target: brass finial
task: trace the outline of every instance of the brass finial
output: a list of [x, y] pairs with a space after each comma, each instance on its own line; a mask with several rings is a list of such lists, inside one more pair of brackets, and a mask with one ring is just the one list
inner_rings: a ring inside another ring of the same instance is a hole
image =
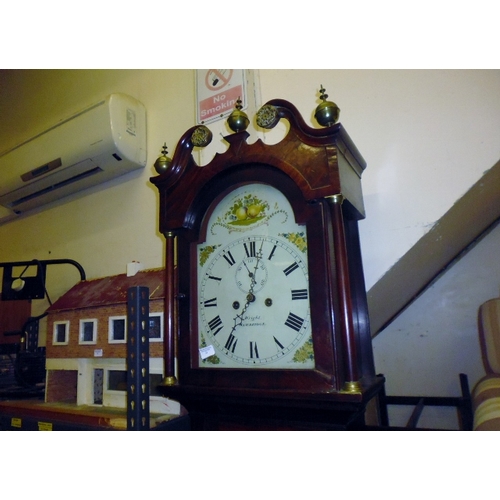
[[320, 93], [320, 98], [322, 101], [317, 107], [315, 113], [315, 117], [319, 124], [326, 127], [334, 125], [338, 121], [340, 110], [336, 104], [331, 101], [327, 101], [328, 95], [325, 93], [326, 91], [321, 84]]
[[235, 132], [238, 132], [246, 130], [249, 124], [249, 119], [245, 112], [242, 111], [242, 102], [239, 96], [236, 102], [235, 108], [232, 112], [227, 119], [227, 123], [230, 129]]
[[161, 174], [168, 170], [172, 162], [172, 159], [167, 156], [168, 153], [166, 144], [165, 142], [162, 148], [162, 153], [157, 159], [155, 162], [154, 167], [157, 173]]

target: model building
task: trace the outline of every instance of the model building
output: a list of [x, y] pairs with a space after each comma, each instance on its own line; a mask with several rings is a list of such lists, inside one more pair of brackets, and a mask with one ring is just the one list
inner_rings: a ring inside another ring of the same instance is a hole
[[133, 276], [124, 274], [79, 282], [55, 302], [48, 310], [46, 352], [46, 403], [62, 402], [80, 405], [97, 405], [126, 408], [126, 356], [127, 322], [126, 313], [127, 291], [130, 287], [139, 286], [149, 287], [149, 304], [150, 406], [152, 412], [171, 413], [173, 409], [168, 407], [172, 402], [161, 397], [155, 388], [162, 381], [163, 365], [163, 343], [164, 269], [140, 271]]

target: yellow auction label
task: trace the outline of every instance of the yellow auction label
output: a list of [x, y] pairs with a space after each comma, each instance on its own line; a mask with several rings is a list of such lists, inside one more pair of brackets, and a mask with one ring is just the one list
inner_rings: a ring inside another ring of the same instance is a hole
[[52, 431], [53, 429], [53, 425], [52, 423], [44, 422], [38, 422], [38, 430], [41, 431]]
[[20, 428], [22, 427], [22, 420], [21, 418], [17, 418], [13, 417], [11, 420], [11, 427]]

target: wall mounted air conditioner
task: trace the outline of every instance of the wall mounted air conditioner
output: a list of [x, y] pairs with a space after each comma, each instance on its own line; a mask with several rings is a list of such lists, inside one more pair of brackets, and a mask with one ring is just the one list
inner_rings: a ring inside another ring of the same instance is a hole
[[123, 94], [112, 94], [102, 101], [67, 119], [10, 150], [0, 156], [0, 224], [27, 212], [51, 203], [95, 185], [99, 184], [136, 169], [143, 168], [146, 163], [146, 114], [144, 106], [134, 98]]

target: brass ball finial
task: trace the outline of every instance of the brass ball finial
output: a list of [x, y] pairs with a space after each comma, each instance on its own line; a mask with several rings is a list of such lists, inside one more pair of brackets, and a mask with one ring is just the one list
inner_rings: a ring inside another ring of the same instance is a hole
[[320, 93], [320, 98], [322, 101], [317, 107], [315, 113], [315, 118], [319, 124], [326, 127], [334, 125], [338, 121], [340, 110], [336, 104], [331, 101], [327, 101], [328, 95], [325, 93], [326, 91], [321, 84]]
[[162, 153], [157, 159], [155, 162], [154, 167], [157, 173], [161, 174], [168, 170], [172, 162], [172, 159], [167, 156], [168, 153], [166, 144], [165, 142], [162, 148]]
[[227, 117], [227, 123], [230, 129], [235, 132], [238, 132], [246, 130], [249, 124], [249, 120], [247, 114], [242, 111], [242, 102], [239, 96], [236, 102], [235, 108], [231, 114]]

